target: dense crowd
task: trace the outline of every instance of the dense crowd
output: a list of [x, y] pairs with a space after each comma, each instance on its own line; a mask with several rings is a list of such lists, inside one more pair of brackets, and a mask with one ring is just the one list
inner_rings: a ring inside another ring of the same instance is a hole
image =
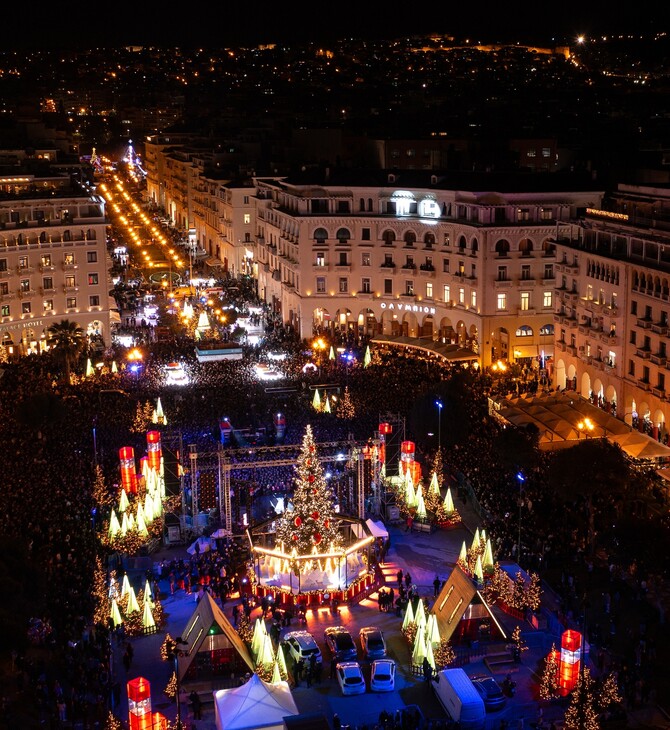
[[[91, 624], [93, 570], [99, 546], [95, 537], [105, 518], [93, 502], [94, 465], [100, 465], [110, 494], [118, 493], [120, 446], [133, 446], [138, 457], [146, 452], [146, 428], [136, 428], [138, 408], [159, 398], [170, 423], [164, 435], [179, 433], [181, 445], [194, 444], [201, 453], [216, 452], [221, 442], [220, 421], [225, 415], [240, 432], [263, 435], [251, 448], [242, 435], [222, 448], [232, 463], [232, 489], [249, 509], [255, 501], [267, 510], [276, 500], [290, 496], [293, 467], [285, 464], [254, 469], [244, 468], [251, 461], [283, 458], [263, 446], [300, 443], [307, 424], [311, 422], [318, 442], [367, 441], [389, 414], [399, 416], [407, 437], [416, 440], [417, 458], [428, 467], [436, 450], [434, 397], [442, 397], [449, 417], [440, 425], [448, 475], [462, 498], [475, 500], [498, 558], [511, 558], [546, 577], [556, 575], [565, 623], [580, 621], [588, 580], [578, 578], [583, 567], [596, 572], [602, 568], [588, 551], [584, 536], [569, 520], [555, 520], [556, 504], [543, 481], [546, 456], [541, 456], [520, 485], [511, 466], [500, 461], [500, 426], [487, 415], [486, 396], [493, 386], [489, 375], [432, 357], [375, 347], [372, 364], [362, 367], [367, 338], [348, 332], [338, 338], [355, 358], [323, 361], [317, 369], [303, 367], [314, 358], [308, 344], [275, 322], [268, 311], [264, 323], [268, 337], [260, 346], [245, 346], [244, 360], [198, 363], [190, 341], [155, 342], [149, 347], [140, 377], [127, 371], [99, 373], [72, 386], [63, 384], [57, 362], [49, 353], [2, 365], [0, 384], [0, 427], [5, 445], [4, 488], [0, 492], [0, 512], [3, 516], [2, 561], [7, 575], [21, 576], [10, 584], [1, 609], [14, 659], [14, 688], [24, 698], [35, 699], [34, 707], [57, 720], [62, 714], [63, 695], [68, 717], [96, 718], [114, 703], [114, 690], [103, 667], [108, 665], [108, 628]], [[631, 706], [645, 701], [654, 690], [650, 675], [655, 659], [655, 638], [647, 625], [625, 625], [616, 599], [589, 626], [592, 644], [603, 648], [602, 668], [617, 668]], [[223, 602], [234, 587], [234, 568], [224, 554], [197, 555], [190, 561], [162, 566], [178, 591], [207, 576], [209, 589]], [[633, 594], [635, 600], [643, 601], [650, 577], [646, 564], [613, 562], [607, 566], [611, 596]], [[313, 387], [328, 383], [341, 394], [348, 388], [356, 415], [316, 412], [312, 406]], [[272, 365], [283, 370], [285, 389], [274, 392], [256, 378], [254, 364], [269, 361], [269, 352], [281, 348], [287, 359]], [[164, 364], [178, 358], [191, 379], [188, 387], [165, 387]], [[0, 726], [14, 727], [17, 707], [6, 691], [0, 714]], [[626, 632], [628, 650], [621, 656], [605, 651], [618, 632]], [[329, 467], [336, 485], [345, 469], [335, 458]], [[285, 432], [278, 437], [273, 418], [280, 411], [286, 419]], [[586, 517], [587, 503], [577, 498], [567, 508]]]

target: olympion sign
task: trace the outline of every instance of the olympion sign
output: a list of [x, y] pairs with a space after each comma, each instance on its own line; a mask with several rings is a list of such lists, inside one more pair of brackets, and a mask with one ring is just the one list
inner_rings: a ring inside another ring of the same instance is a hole
[[434, 315], [437, 312], [435, 307], [414, 304], [394, 303], [390, 303], [382, 302], [380, 305], [382, 310], [388, 309], [389, 310], [394, 310], [410, 312], [423, 313]]

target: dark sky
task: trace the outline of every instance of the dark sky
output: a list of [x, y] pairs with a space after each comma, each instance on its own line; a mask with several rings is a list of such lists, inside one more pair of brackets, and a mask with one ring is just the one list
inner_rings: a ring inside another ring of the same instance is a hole
[[648, 33], [656, 31], [670, 31], [670, 3], [666, 0], [611, 1], [595, 0], [547, 2], [543, 0], [473, 0], [411, 1], [343, 0], [339, 2], [291, 0], [192, 0], [185, 2], [143, 2], [128, 3], [73, 0], [65, 3], [34, 0], [25, 3], [26, 13], [8, 7], [3, 10], [1, 50], [16, 48], [102, 47], [135, 44], [193, 47], [200, 46], [231, 46], [262, 42], [288, 42], [302, 40], [334, 40], [342, 37], [369, 38], [394, 37], [419, 33], [450, 33], [459, 37], [468, 36], [481, 40], [531, 40], [538, 43], [552, 38], [558, 41], [574, 38], [577, 34]]

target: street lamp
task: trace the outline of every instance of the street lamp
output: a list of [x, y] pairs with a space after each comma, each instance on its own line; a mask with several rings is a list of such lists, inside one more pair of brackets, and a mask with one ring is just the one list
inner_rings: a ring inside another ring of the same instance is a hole
[[181, 689], [180, 685], [178, 659], [187, 655], [187, 651], [181, 647], [187, 647], [188, 643], [183, 641], [181, 637], [176, 637], [167, 648], [167, 657], [174, 662], [174, 669], [176, 681], [176, 695], [177, 721], [176, 730], [183, 730], [183, 726], [181, 720], [181, 702], [180, 695]]
[[586, 417], [576, 425], [580, 432], [580, 438], [582, 433], [586, 433], [586, 438], [589, 438], [589, 434], [593, 432], [594, 428], [594, 425], [590, 418]]
[[443, 407], [443, 402], [439, 399], [434, 402], [438, 410], [438, 452], [441, 451], [441, 411]]
[[520, 561], [521, 557], [520, 553], [521, 543], [521, 521], [522, 499], [521, 493], [522, 485], [525, 481], [525, 477], [520, 470], [516, 475], [519, 485], [519, 493], [518, 497], [519, 505], [518, 533], [517, 552], [517, 561], [520, 567]]

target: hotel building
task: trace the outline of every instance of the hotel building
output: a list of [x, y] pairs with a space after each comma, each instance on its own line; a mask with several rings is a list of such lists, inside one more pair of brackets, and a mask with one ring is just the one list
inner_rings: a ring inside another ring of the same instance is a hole
[[0, 176], [0, 343], [9, 357], [46, 350], [49, 326], [67, 319], [79, 325], [89, 337], [99, 336], [107, 347], [111, 344], [109, 281], [110, 261], [107, 254], [104, 200], [88, 192], [68, 175], [45, 177], [17, 174]]

